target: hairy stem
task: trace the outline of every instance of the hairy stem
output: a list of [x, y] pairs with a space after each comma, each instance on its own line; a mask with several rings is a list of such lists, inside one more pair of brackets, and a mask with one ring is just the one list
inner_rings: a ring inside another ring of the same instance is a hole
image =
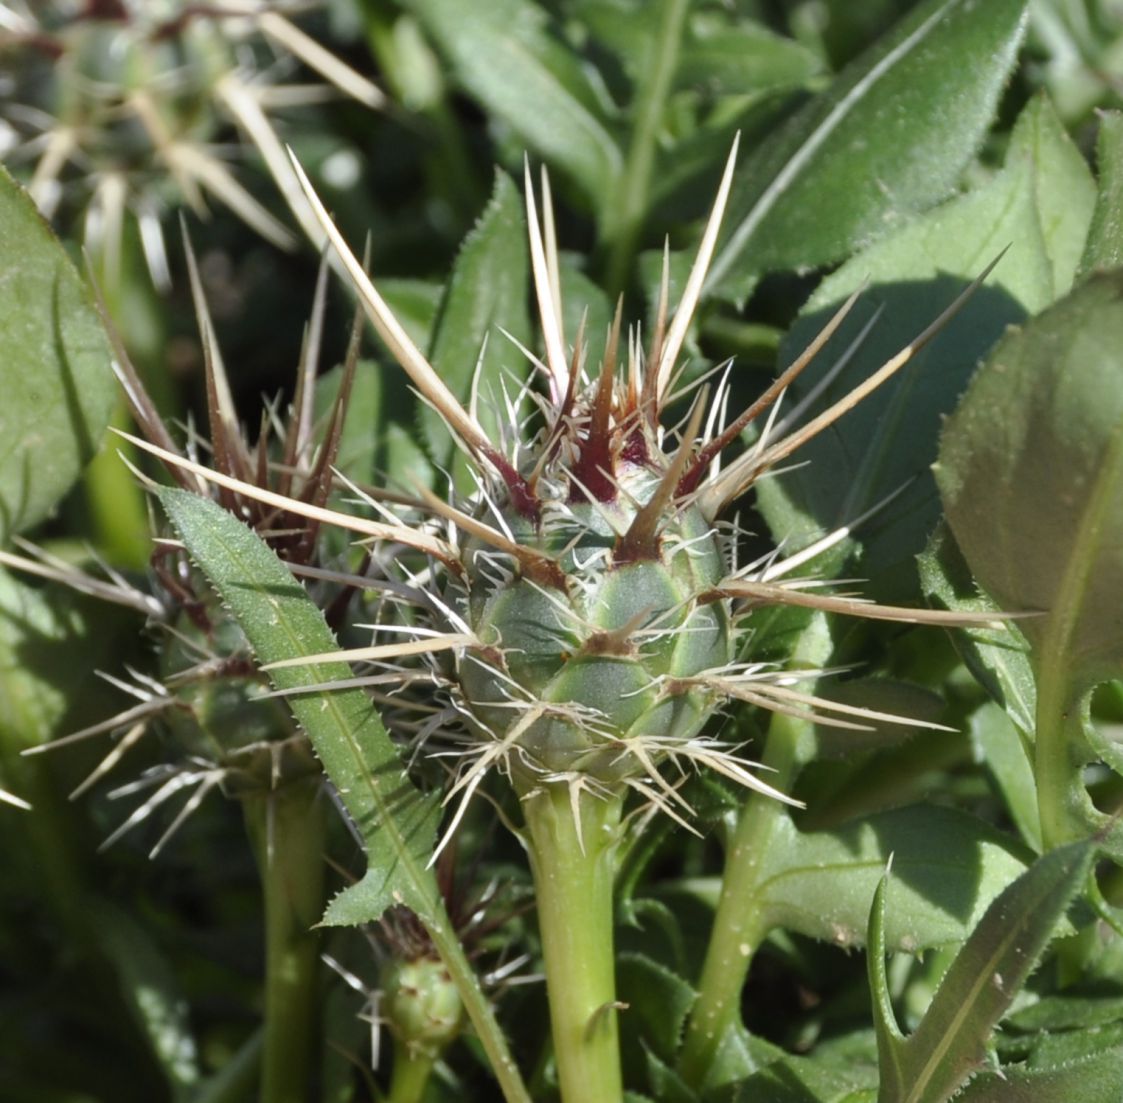
[[614, 201], [607, 209], [602, 234], [609, 247], [607, 266], [607, 286], [610, 291], [617, 292], [622, 288], [631, 264], [648, 205], [659, 128], [677, 65], [685, 20], [691, 0], [661, 0], [655, 40], [638, 81], [633, 105], [634, 121], [630, 144], [622, 178], [614, 193]]
[[552, 784], [527, 797], [524, 802], [545, 967], [555, 1056], [562, 1100], [566, 1103], [615, 1103], [623, 1099], [615, 993], [615, 965], [613, 931], [613, 892], [622, 801], [581, 798], [576, 816], [566, 785]]
[[[750, 795], [727, 850], [722, 890], [698, 988], [699, 993], [687, 1026], [679, 1071], [688, 1084], [701, 1087], [726, 1034], [738, 1016], [741, 994], [751, 961], [769, 929], [757, 893], [762, 861], [768, 851], [775, 827], [787, 816], [783, 805], [763, 794]], [[803, 721], [776, 714], [771, 722], [762, 763], [771, 769], [768, 782], [782, 789], [788, 787], [796, 772], [795, 750]]]
[[[776, 828], [788, 817], [783, 804], [755, 792], [749, 796], [726, 852], [722, 889], [698, 988], [698, 997], [688, 1021], [680, 1063], [680, 1073], [688, 1085], [702, 1087], [725, 1036], [739, 1015], [741, 995], [752, 959], [769, 929], [758, 892], [763, 856], [768, 853]], [[808, 754], [812, 723], [807, 720], [777, 713], [772, 716], [762, 758], [770, 784], [784, 791], [789, 790]], [[801, 634], [788, 665], [818, 668], [826, 664], [834, 647], [823, 614], [816, 614]]]
[[249, 798], [246, 803], [247, 821], [258, 857], [264, 895], [266, 958], [264, 1032], [260, 1103], [304, 1103], [309, 1097], [309, 1075], [316, 1032], [316, 978], [319, 944], [317, 925], [324, 906], [324, 801], [319, 799], [319, 778], [289, 782], [263, 799]]

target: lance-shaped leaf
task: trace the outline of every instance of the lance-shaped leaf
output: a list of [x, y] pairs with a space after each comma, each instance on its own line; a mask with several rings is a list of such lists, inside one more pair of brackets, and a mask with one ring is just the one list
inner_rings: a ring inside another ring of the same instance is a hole
[[1007, 1010], [1056, 932], [1070, 903], [1086, 883], [1098, 844], [1092, 840], [1064, 846], [1041, 858], [994, 900], [955, 958], [917, 1029], [907, 1039], [901, 1034], [890, 1005], [884, 963], [886, 947], [886, 877], [875, 896], [869, 923], [869, 968], [881, 1069], [879, 1103], [944, 1103], [982, 1066], [991, 1032]]
[[755, 153], [739, 172], [725, 239], [709, 275], [709, 287], [735, 297], [743, 296], [760, 272], [828, 264], [913, 213], [935, 203], [953, 190], [962, 169], [981, 142], [1016, 56], [1024, 26], [1025, 0], [928, 0], [850, 66]]
[[[325, 916], [325, 923], [347, 925], [374, 921], [389, 906], [405, 903], [422, 921], [458, 989], [508, 1101], [522, 1103], [530, 1101], [487, 1000], [483, 996], [444, 907], [433, 871], [426, 865], [433, 850], [437, 818], [436, 806], [413, 786], [369, 698], [358, 688], [292, 694], [289, 702], [363, 840], [368, 862], [365, 878], [335, 898]], [[261, 663], [277, 663], [335, 650], [338, 646], [319, 609], [272, 551], [244, 524], [213, 502], [176, 489], [160, 489], [159, 498], [189, 552], [234, 615]], [[350, 667], [341, 661], [275, 668], [270, 674], [276, 688], [289, 691], [351, 677]]]
[[115, 392], [108, 341], [92, 299], [66, 254], [24, 190], [0, 166], [0, 349], [0, 380], [0, 541], [44, 518], [94, 455], [108, 423]]
[[523, 0], [491, 0], [487, 3], [464, 4], [461, 0], [405, 0], [404, 6], [415, 15], [450, 60], [457, 79], [496, 119], [512, 129], [531, 150], [580, 184], [591, 201], [595, 201], [617, 178], [623, 158], [603, 116], [603, 105], [588, 78], [581, 59], [550, 31], [543, 8]]
[[[424, 919], [432, 920], [439, 905], [435, 875], [426, 867], [434, 846], [437, 810], [407, 778], [398, 754], [368, 696], [358, 687], [319, 693], [295, 693], [287, 699], [364, 841], [369, 866], [363, 881], [337, 898], [326, 913], [328, 923], [370, 922], [395, 903], [405, 903]], [[320, 611], [276, 555], [247, 527], [216, 504], [183, 491], [161, 489], [160, 500], [189, 551], [240, 624], [261, 663], [275, 663], [336, 650], [337, 644]], [[287, 691], [352, 678], [350, 667], [342, 661], [275, 669], [270, 675], [277, 689]]]
[[[530, 366], [501, 329], [527, 344], [529, 336], [527, 302], [529, 273], [522, 198], [507, 174], [497, 171], [492, 198], [472, 231], [465, 238], [446, 286], [429, 355], [430, 362], [464, 406], [469, 404], [473, 387], [479, 395], [479, 419], [490, 439], [498, 440], [497, 424], [506, 421], [503, 394], [517, 391], [519, 379]], [[439, 413], [425, 406], [420, 416], [425, 439], [436, 462], [447, 466], [454, 443]]]
[[976, 377], [942, 436], [937, 477], [948, 520], [969, 567], [984, 589], [1006, 610], [1037, 610], [1042, 614], [1020, 620], [1018, 626], [1031, 645], [1036, 684], [1035, 763], [1044, 845], [1053, 846], [1102, 822], [1085, 795], [1079, 763], [1100, 755], [1119, 768], [1111, 749], [1082, 721], [1083, 699], [1095, 683], [1123, 672], [1123, 630], [1120, 626], [1118, 596], [1123, 585], [1123, 272], [1096, 274], [1060, 303], [1001, 341]]
[[1080, 1103], [1116, 1103], [1123, 1098], [1123, 1050], [1117, 1047], [1103, 1052], [1097, 1052], [1074, 1058], [1053, 1067], [1037, 1068], [1016, 1068], [979, 1074], [956, 1099], [956, 1103], [1071, 1103], [1077, 1099]]

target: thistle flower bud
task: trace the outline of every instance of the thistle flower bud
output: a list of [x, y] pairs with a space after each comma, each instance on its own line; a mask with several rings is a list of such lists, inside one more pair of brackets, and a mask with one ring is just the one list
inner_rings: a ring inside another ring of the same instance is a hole
[[460, 1035], [464, 1020], [464, 1010], [460, 995], [443, 962], [434, 957], [424, 956], [411, 960], [389, 959], [382, 975], [380, 985], [382, 996], [379, 1009], [382, 1020], [397, 1042], [408, 1051], [410, 1058], [436, 1059]]
[[[647, 525], [647, 512], [660, 510], [660, 486], [669, 474], [653, 440], [632, 442], [650, 458], [639, 463], [621, 458], [630, 418], [619, 418], [608, 443], [586, 434], [592, 412], [577, 408], [571, 421], [579, 428], [537, 480], [541, 517], [531, 526], [508, 503], [498, 508], [497, 526], [510, 532], [557, 571], [520, 571], [503, 554], [477, 540], [461, 547], [466, 585], [459, 601], [480, 647], [468, 651], [459, 665], [459, 690], [479, 729], [494, 740], [512, 743], [512, 768], [528, 776], [579, 774], [607, 786], [642, 770], [642, 760], [627, 752], [632, 743], [649, 749], [686, 743], [697, 734], [720, 700], [690, 680], [704, 671], [725, 667], [734, 657], [728, 601], [703, 601], [725, 575], [724, 543], [695, 505], [661, 510], [654, 533], [641, 548], [628, 538]], [[580, 446], [603, 451], [614, 469], [605, 472], [604, 500], [589, 500], [575, 473], [587, 459]]]
[[297, 237], [249, 192], [216, 149], [232, 122], [256, 148], [303, 230], [318, 240], [319, 232], [297, 185], [270, 116], [273, 102], [314, 102], [320, 93], [305, 86], [282, 87], [269, 81], [278, 51], [297, 58], [344, 93], [374, 108], [385, 102], [378, 89], [266, 4], [204, 5], [178, 0], [45, 0], [11, 5], [0, 38], [0, 68], [13, 77], [9, 113], [20, 139], [11, 160], [33, 162], [27, 186], [47, 217], [76, 206], [84, 222], [85, 245], [103, 262], [103, 278], [117, 279], [126, 217], [136, 218], [147, 265], [158, 287], [169, 279], [161, 223], [165, 210], [185, 204], [203, 216], [208, 196], [224, 205], [262, 236], [282, 247], [294, 247]]

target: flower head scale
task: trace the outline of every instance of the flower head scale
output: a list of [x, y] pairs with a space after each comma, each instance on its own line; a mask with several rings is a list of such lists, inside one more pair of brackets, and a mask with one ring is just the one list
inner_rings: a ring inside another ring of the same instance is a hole
[[[686, 809], [677, 781], [690, 768], [709, 767], [746, 786], [787, 801], [731, 749], [703, 734], [707, 720], [732, 700], [848, 727], [886, 717], [819, 698], [796, 687], [822, 673], [737, 664], [734, 631], [742, 613], [753, 606], [788, 603], [857, 616], [945, 624], [965, 623], [958, 615], [875, 605], [783, 576], [846, 536], [836, 532], [787, 560], [774, 556], [745, 570], [733, 568], [731, 538], [718, 523], [720, 514], [758, 479], [898, 371], [952, 316], [986, 272], [926, 330], [843, 399], [801, 427], [776, 422], [777, 401], [844, 318], [855, 300], [847, 302], [812, 346], [746, 411], [724, 426], [725, 388], [695, 390], [688, 416], [677, 430], [663, 422], [673, 398], [682, 345], [705, 278], [732, 177], [731, 156], [681, 300], [671, 313], [666, 270], [652, 338], [645, 353], [633, 331], [622, 356], [620, 318], [614, 322], [598, 372], [589, 372], [583, 331], [566, 343], [551, 216], [539, 223], [536, 196], [527, 173], [529, 245], [545, 355], [532, 358], [545, 378], [541, 423], [528, 439], [509, 428], [514, 444], [503, 450], [452, 393], [399, 324], [301, 174], [308, 198], [377, 331], [425, 400], [438, 410], [475, 465], [478, 491], [469, 502], [447, 501], [427, 492], [387, 523], [332, 512], [335, 525], [425, 553], [430, 564], [406, 579], [428, 619], [408, 627], [372, 625], [374, 633], [396, 638], [341, 655], [375, 668], [372, 680], [422, 661], [465, 730], [444, 753], [460, 762], [445, 800], [458, 803], [447, 838], [491, 769], [509, 776], [522, 796], [559, 783], [569, 788], [575, 809], [583, 793], [604, 796], [631, 788], [678, 820]], [[752, 447], [722, 469], [720, 457], [752, 420], [768, 411], [769, 420]], [[252, 488], [193, 463], [176, 462], [205, 479], [253, 497]]]
[[62, 207], [83, 209], [85, 246], [102, 259], [104, 278], [116, 282], [126, 217], [135, 218], [147, 265], [157, 287], [169, 281], [161, 220], [168, 207], [184, 204], [205, 215], [207, 196], [225, 205], [264, 238], [282, 247], [294, 247], [298, 238], [259, 202], [239, 180], [217, 142], [231, 121], [257, 150], [305, 235], [319, 241], [320, 234], [270, 118], [274, 108], [321, 101], [327, 87], [279, 83], [277, 77], [298, 60], [342, 93], [374, 108], [385, 103], [381, 91], [288, 20], [286, 13], [309, 5], [248, 0], [216, 0], [210, 3], [169, 0], [6, 0], [0, 3], [0, 58], [13, 82], [4, 113], [13, 128], [11, 160], [31, 163], [29, 191], [49, 218]]

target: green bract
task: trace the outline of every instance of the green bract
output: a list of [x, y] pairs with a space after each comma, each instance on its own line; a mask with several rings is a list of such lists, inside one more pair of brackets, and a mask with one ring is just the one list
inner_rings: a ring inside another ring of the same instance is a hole
[[484, 647], [464, 657], [460, 665], [459, 683], [476, 725], [490, 737], [514, 742], [513, 765], [534, 775], [578, 772], [605, 784], [642, 771], [642, 759], [628, 752], [636, 745], [642, 754], [657, 754], [657, 746], [690, 740], [699, 730], [722, 698], [688, 680], [731, 663], [734, 657], [728, 601], [705, 599], [726, 575], [726, 552], [722, 540], [696, 506], [670, 512], [644, 555], [629, 559], [623, 539], [659, 489], [659, 461], [653, 458], [646, 464], [621, 463], [614, 485], [605, 484], [605, 500], [588, 501], [560, 463], [542, 479], [541, 521], [535, 527], [503, 515], [502, 523], [559, 567], [560, 580], [512, 575], [492, 549], [476, 540], [463, 549], [468, 588], [461, 599], [471, 628]]

